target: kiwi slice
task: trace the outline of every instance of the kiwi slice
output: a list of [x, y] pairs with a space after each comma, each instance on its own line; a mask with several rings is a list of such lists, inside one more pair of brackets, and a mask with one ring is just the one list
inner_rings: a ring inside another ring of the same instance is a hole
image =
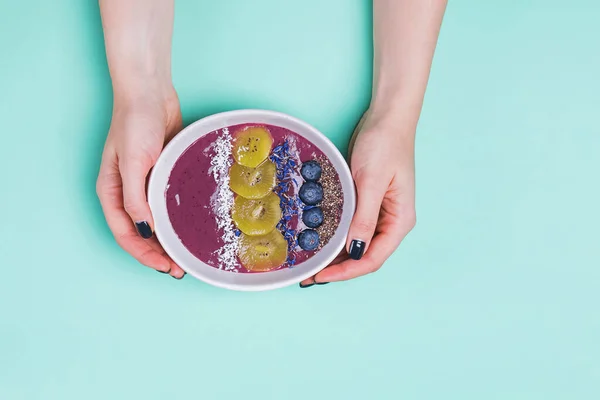
[[264, 235], [274, 230], [277, 224], [281, 219], [282, 215], [279, 198], [276, 194], [272, 193], [260, 199], [247, 199], [241, 196], [236, 196], [232, 210], [232, 218], [237, 226], [244, 234], [252, 236]]
[[235, 134], [232, 152], [236, 162], [244, 166], [254, 168], [261, 164], [268, 156], [270, 154], [273, 143], [271, 135], [267, 129], [263, 127], [249, 127]]
[[242, 265], [249, 270], [262, 272], [271, 270], [284, 264], [287, 258], [287, 242], [281, 233], [276, 229], [267, 234], [259, 236], [250, 236], [243, 234], [240, 236], [238, 256]]
[[233, 192], [247, 199], [258, 199], [266, 196], [272, 191], [276, 184], [276, 167], [274, 163], [270, 161], [266, 161], [255, 168], [245, 167], [235, 162], [230, 169], [230, 186]]

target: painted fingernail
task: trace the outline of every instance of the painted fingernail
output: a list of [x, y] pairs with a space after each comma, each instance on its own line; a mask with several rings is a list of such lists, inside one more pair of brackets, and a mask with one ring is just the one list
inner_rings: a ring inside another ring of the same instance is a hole
[[140, 222], [136, 222], [135, 225], [138, 232], [141, 237], [145, 239], [150, 239], [153, 235], [153, 233], [149, 225], [146, 221], [142, 221]]
[[348, 252], [351, 259], [358, 260], [362, 258], [364, 252], [365, 246], [365, 242], [356, 239], [351, 241], [350, 247]]
[[173, 277], [174, 279], [179, 280], [183, 279], [185, 277], [186, 273], [184, 271], [184, 274], [180, 277]]
[[155, 270], [158, 272], [162, 274], [169, 274], [171, 270], [169, 268], [167, 271]]
[[315, 282], [316, 285], [325, 285], [331, 283], [329, 282]]
[[303, 285], [300, 283], [299, 286], [301, 288], [308, 288], [314, 286], [314, 282], [313, 284]]

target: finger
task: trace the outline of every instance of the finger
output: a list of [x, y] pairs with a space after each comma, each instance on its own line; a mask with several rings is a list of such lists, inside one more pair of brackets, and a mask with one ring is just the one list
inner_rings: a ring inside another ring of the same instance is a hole
[[373, 239], [370, 247], [370, 251], [359, 261], [350, 258], [338, 264], [333, 265], [319, 272], [313, 279], [318, 282], [332, 282], [348, 280], [377, 271], [398, 246], [408, 231], [398, 228], [395, 231], [378, 233]]
[[146, 241], [139, 236], [136, 232], [129, 216], [123, 209], [122, 184], [120, 175], [115, 162], [110, 158], [103, 161], [97, 184], [97, 191], [106, 220], [118, 244], [139, 262], [144, 265], [165, 273], [169, 272], [172, 266], [172, 261], [165, 255], [155, 249]]
[[186, 272], [173, 261], [171, 259], [171, 266], [170, 275], [174, 278], [179, 280], [183, 278], [186, 274]]
[[[349, 257], [346, 251], [342, 250], [336, 257], [326, 268], [328, 268], [333, 265], [335, 265], [344, 261], [348, 259]], [[314, 284], [324, 284], [328, 282], [320, 282], [315, 280], [315, 276], [313, 276], [308, 278], [301, 282], [300, 281], [300, 286], [302, 287], [306, 287], [311, 286]]]
[[142, 238], [147, 239], [152, 238], [154, 227], [153, 220], [146, 196], [146, 178], [153, 164], [149, 156], [139, 158], [125, 158], [119, 161], [119, 168], [121, 175], [123, 191], [123, 201], [125, 210], [135, 224], [139, 234]]
[[182, 279], [186, 275], [185, 271], [174, 262], [168, 255], [164, 250], [156, 238], [156, 236], [146, 241], [153, 249], [161, 254], [165, 257], [169, 259], [170, 263], [170, 270], [169, 274], [174, 278], [178, 279]]
[[329, 263], [328, 267], [339, 263], [349, 258], [349, 257], [346, 251], [344, 250], [343, 249], [337, 257], [330, 263]]
[[377, 174], [369, 173], [364, 174], [360, 172], [354, 175], [357, 189], [357, 207], [350, 226], [346, 247], [349, 257], [355, 260], [360, 260], [367, 250], [376, 228], [382, 203], [389, 184], [387, 180], [377, 176]]
[[178, 280], [185, 276], [185, 272], [168, 256], [156, 238], [153, 237], [153, 219], [147, 202], [146, 193], [146, 178], [153, 163], [149, 157], [131, 160], [124, 159], [120, 164], [121, 177], [123, 182], [123, 193], [124, 207], [127, 213], [136, 226], [138, 233], [143, 239], [147, 239], [150, 247], [163, 257], [168, 260], [170, 266], [169, 270], [169, 274]]
[[314, 277], [310, 277], [299, 283], [300, 288], [307, 288], [312, 286], [315, 285]]
[[[134, 229], [130, 227], [128, 232], [122, 233], [115, 233], [115, 239], [119, 245], [139, 262], [144, 265], [163, 273], [170, 274], [173, 264], [169, 257], [153, 248], [150, 244], [140, 237]], [[119, 217], [128, 220], [128, 215], [123, 211]]]

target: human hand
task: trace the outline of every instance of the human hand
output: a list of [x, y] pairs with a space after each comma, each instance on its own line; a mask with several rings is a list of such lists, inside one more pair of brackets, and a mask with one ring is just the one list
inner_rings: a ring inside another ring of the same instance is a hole
[[97, 182], [97, 192], [108, 224], [118, 244], [139, 262], [160, 272], [169, 274], [176, 279], [181, 279], [186, 273], [170, 259], [153, 235], [154, 223], [146, 196], [146, 185], [148, 173], [157, 160], [165, 144], [181, 129], [182, 121], [178, 98], [174, 89], [153, 89], [151, 84], [146, 84], [142, 92], [135, 95], [115, 97], [112, 122], [103, 153], [101, 166]]
[[392, 254], [416, 223], [415, 206], [414, 153], [414, 137], [415, 127], [410, 123], [403, 122], [401, 118], [389, 115], [380, 115], [367, 111], [359, 123], [351, 140], [349, 148], [350, 164], [358, 195], [357, 208], [350, 227], [346, 248], [329, 266], [314, 276], [303, 281], [299, 286], [306, 287], [318, 284], [347, 280], [377, 271]]

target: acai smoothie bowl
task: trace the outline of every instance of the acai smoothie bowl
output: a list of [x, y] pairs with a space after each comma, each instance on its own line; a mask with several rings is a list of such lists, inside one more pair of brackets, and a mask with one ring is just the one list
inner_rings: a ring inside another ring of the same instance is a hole
[[190, 275], [215, 286], [234, 290], [251, 291], [270, 290], [298, 283], [315, 274], [328, 265], [344, 247], [356, 201], [355, 189], [349, 168], [339, 151], [324, 135], [307, 123], [282, 113], [260, 110], [239, 110], [212, 115], [189, 125], [166, 146], [152, 171], [149, 183], [148, 198], [154, 219], [156, 236], [169, 256]]

